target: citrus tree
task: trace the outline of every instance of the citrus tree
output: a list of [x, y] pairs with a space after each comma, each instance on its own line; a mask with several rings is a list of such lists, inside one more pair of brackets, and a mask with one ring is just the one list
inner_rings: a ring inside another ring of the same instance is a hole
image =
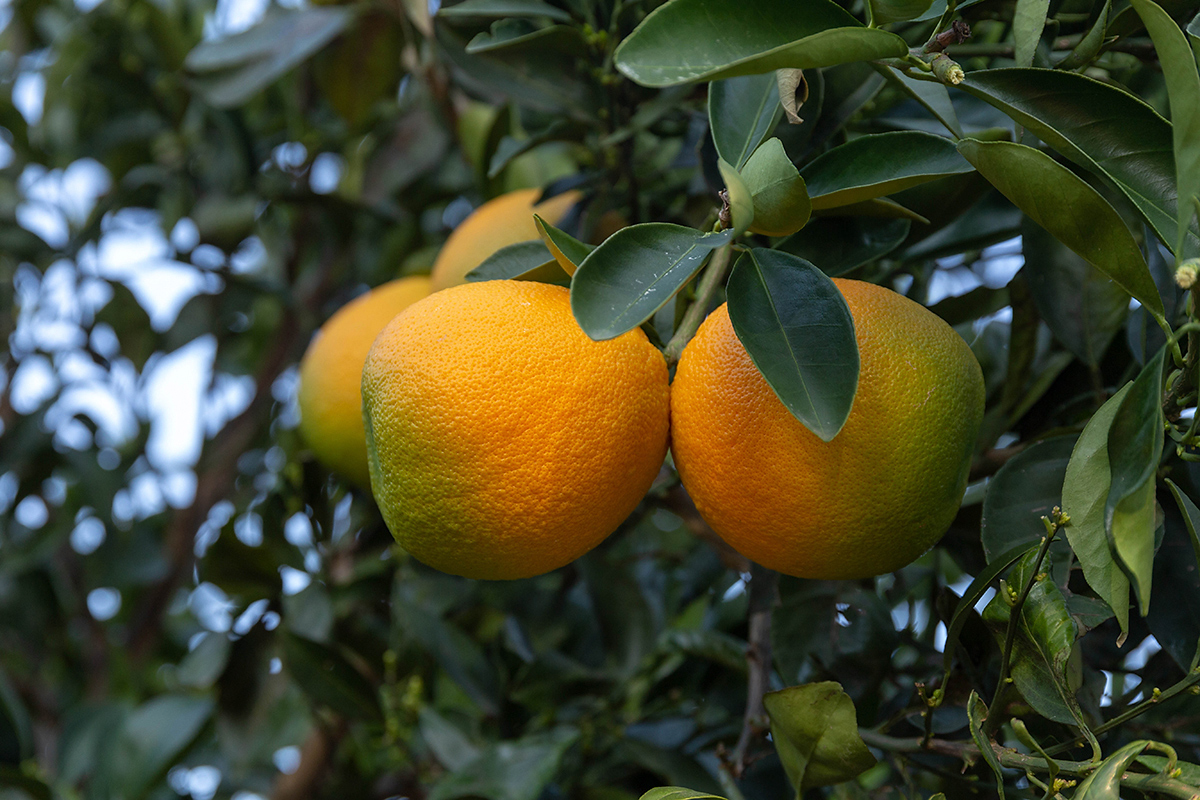
[[[1200, 473], [1196, 472], [1200, 248], [1200, 23], [1195, 0], [498, 0], [283, 3], [239, 21], [247, 6], [198, 0], [15, 0], [0, 9], [0, 365], [0, 798], [485, 798], [1064, 797], [1200, 797]], [[464, 430], [489, 443], [488, 458], [452, 458]], [[450, 440], [420, 433], [423, 417], [453, 417]]]

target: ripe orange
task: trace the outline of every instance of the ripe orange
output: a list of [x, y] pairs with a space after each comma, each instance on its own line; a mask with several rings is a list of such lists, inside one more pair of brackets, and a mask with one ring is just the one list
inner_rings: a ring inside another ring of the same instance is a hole
[[444, 572], [485, 579], [512, 579], [542, 574], [573, 561], [608, 536], [639, 503], [660, 469], [668, 447], [669, 389], [665, 360], [639, 329], [603, 343], [590, 340], [573, 319], [567, 289], [533, 282], [492, 281], [462, 285], [432, 294], [391, 320], [372, 347], [364, 368], [362, 386], [373, 492], [386, 522], [399, 544], [417, 559]]
[[854, 579], [893, 571], [905, 566], [937, 542], [954, 517], [964, 492], [973, 445], [983, 417], [984, 385], [979, 364], [963, 339], [941, 319], [913, 301], [881, 287], [853, 280], [835, 280], [854, 319], [861, 364], [857, 395], [844, 428], [830, 443], [823, 442], [791, 415], [760, 374], [734, 332], [725, 305], [712, 313], [683, 352], [672, 389], [672, 454], [684, 485], [709, 525], [740, 553], [764, 566], [801, 578]]
[[580, 198], [579, 192], [569, 191], [534, 205], [542, 190], [534, 188], [509, 192], [484, 203], [462, 222], [450, 235], [438, 255], [431, 274], [433, 291], [436, 291], [467, 282], [465, 275], [502, 247], [540, 238], [532, 215], [537, 214], [554, 226]]
[[389, 282], [357, 298], [337, 311], [318, 332], [310, 344], [301, 362], [298, 398], [301, 416], [300, 431], [311, 450], [322, 463], [363, 488], [370, 487], [360, 388], [362, 367], [372, 342], [389, 320], [406, 307], [429, 294], [429, 279], [424, 276], [412, 276]]

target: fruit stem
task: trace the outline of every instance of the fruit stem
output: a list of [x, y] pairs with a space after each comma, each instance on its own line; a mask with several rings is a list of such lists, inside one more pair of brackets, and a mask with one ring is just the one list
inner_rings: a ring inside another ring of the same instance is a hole
[[716, 249], [699, 281], [696, 296], [664, 350], [664, 354], [670, 367], [677, 363], [684, 348], [694, 335], [707, 315], [713, 298], [723, 280], [731, 262], [733, 249], [730, 243]]

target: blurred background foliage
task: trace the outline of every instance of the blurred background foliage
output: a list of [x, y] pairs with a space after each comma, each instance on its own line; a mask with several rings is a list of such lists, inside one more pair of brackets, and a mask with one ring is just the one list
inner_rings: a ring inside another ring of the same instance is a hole
[[[614, 0], [466, 0], [433, 14], [423, 0], [269, 5], [246, 13], [208, 0], [13, 0], [0, 10], [0, 363], [0, 799], [434, 797], [634, 799], [652, 785], [678, 784], [735, 797], [781, 797], [791, 791], [770, 742], [756, 736], [741, 776], [730, 765], [746, 702], [749, 564], [714, 540], [668, 469], [624, 528], [577, 564], [528, 582], [482, 583], [434, 573], [397, 551], [370, 497], [348, 488], [314, 462], [296, 436], [295, 365], [316, 327], [350, 298], [397, 275], [427, 271], [445, 235], [480, 202], [514, 188], [581, 189], [586, 199], [563, 227], [593, 241], [628, 221], [711, 222], [720, 185], [701, 85], [652, 91], [615, 72], [611, 50], [657, 3]], [[1026, 220], [973, 172], [903, 191], [895, 199], [929, 221], [824, 215], [783, 248], [904, 291], [961, 329], [982, 361], [991, 395], [974, 478], [989, 477], [1018, 452], [1024, 461], [980, 503], [974, 491], [942, 545], [897, 574], [857, 583], [783, 580], [774, 616], [772, 688], [837, 679], [854, 700], [860, 725], [922, 733], [915, 685], [940, 676], [946, 620], [969, 580], [985, 567], [980, 518], [991, 513], [993, 546], [1006, 550], [1004, 513], [1026, 512], [1071, 450], [1051, 435], [1074, 436], [1102, 398], [1133, 375], [1162, 337], [1121, 291]], [[1182, 674], [1200, 632], [1200, 587], [1180, 514], [1166, 501], [1163, 548], [1181, 555], [1155, 561], [1159, 602], [1118, 651], [1115, 623], [1084, 597], [1070, 598], [1077, 625], [1099, 631], [1076, 643], [1080, 700], [1092, 720], [1108, 719]], [[927, 112], [866, 64], [812, 70], [802, 122], [776, 131], [797, 164], [861, 132], [940, 129]], [[825, 790], [837, 796], [987, 793], [990, 774], [943, 755], [893, 754], [857, 782]], [[1088, 73], [1122, 82], [1165, 109], [1162, 79], [1135, 23]], [[1138, 734], [1173, 740], [1183, 759], [1200, 759], [1200, 700], [1188, 696], [1137, 718]], [[967, 66], [1001, 64], [1012, 3], [984, 2], [969, 10], [979, 49]], [[961, 689], [996, 672], [999, 647], [977, 614], [962, 632]], [[1007, 116], [958, 92], [955, 108], [966, 130], [1014, 129]], [[1171, 312], [1184, 308], [1170, 277], [1170, 256], [1149, 236], [1143, 246]], [[1061, 36], [1082, 33], [1102, 3], [1052, 2]], [[966, 734], [962, 696], [933, 719], [936, 732]], [[924, 41], [930, 22], [900, 26], [911, 42]], [[1055, 722], [1039, 720], [1038, 736], [1069, 739]], [[1197, 476], [1180, 462], [1172, 477], [1192, 491]]]

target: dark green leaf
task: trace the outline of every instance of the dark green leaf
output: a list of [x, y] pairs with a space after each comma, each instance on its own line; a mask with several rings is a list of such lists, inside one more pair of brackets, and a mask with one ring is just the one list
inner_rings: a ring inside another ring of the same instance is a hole
[[772, 736], [786, 772], [798, 796], [810, 788], [835, 784], [850, 780], [874, 765], [876, 761], [859, 736], [854, 705], [839, 683], [827, 681], [797, 686], [768, 694], [762, 699], [770, 720]]
[[642, 324], [670, 300], [699, 270], [710, 253], [731, 240], [732, 230], [715, 233], [702, 233], [694, 229], [666, 223], [644, 223], [619, 230], [598, 247], [580, 264], [571, 282], [571, 305], [576, 319], [588, 336], [598, 340], [614, 338]]
[[245, 102], [286, 73], [319, 51], [345, 29], [353, 17], [353, 11], [344, 7], [310, 7], [301, 9], [275, 11], [250, 29], [226, 38], [201, 42], [187, 56], [184, 66], [199, 77], [199, 88], [211, 103], [219, 107], [233, 107]]
[[1163, 312], [1163, 304], [1145, 261], [1132, 235], [1121, 218], [1108, 202], [1088, 184], [1045, 154], [1028, 146], [1007, 142], [984, 142], [965, 138], [957, 145], [961, 153], [1002, 193], [1028, 216], [1051, 233], [1061, 242], [1106, 274], [1146, 307], [1161, 316]]
[[764, 74], [732, 78], [711, 83], [709, 87], [708, 102], [709, 122], [718, 156], [740, 171], [760, 144], [776, 125], [782, 113], [777, 82], [774, 73], [769, 72]]
[[1098, 367], [1106, 350], [1128, 315], [1129, 297], [1127, 292], [1102, 273], [1059, 242], [1042, 227], [1027, 221], [1022, 227], [1023, 252], [1025, 264], [1024, 272], [1040, 315], [1058, 339], [1082, 361], [1092, 367]]
[[1084, 167], [1110, 178], [1136, 207], [1166, 245], [1175, 248], [1177, 235], [1177, 202], [1176, 167], [1172, 147], [1172, 126], [1137, 97], [1113, 86], [1070, 72], [1023, 69], [999, 69], [971, 72], [960, 88], [999, 108], [1063, 155]]
[[911, 78], [898, 70], [889, 67], [877, 66], [877, 70], [886, 78], [898, 86], [915, 100], [957, 137], [962, 137], [963, 131], [946, 85], [939, 82]]
[[33, 756], [33, 729], [32, 720], [27, 709], [4, 671], [0, 668], [0, 742], [11, 741], [15, 748], [11, 753], [0, 750], [0, 756], [9, 756], [17, 763]]
[[1154, 553], [1155, 525], [1154, 513], [1155, 473], [1160, 460], [1164, 441], [1164, 424], [1162, 408], [1162, 376], [1165, 353], [1164, 348], [1144, 367], [1121, 401], [1108, 431], [1107, 448], [1111, 481], [1105, 504], [1105, 526], [1114, 555], [1129, 578], [1143, 617], [1149, 608]]
[[535, 213], [534, 220], [543, 243], [565, 273], [572, 277], [579, 266], [596, 247], [590, 244], [579, 241], [565, 232], [548, 223]]
[[616, 65], [622, 73], [642, 85], [659, 87], [688, 82], [763, 73], [782, 68], [813, 68], [888, 57], [902, 57], [908, 47], [900, 37], [881, 30], [869, 29], [830, 0], [807, 0], [802, 4], [781, 6], [772, 0], [749, 0], [736, 4], [721, 0], [672, 0], [651, 13], [616, 50]]
[[1001, 765], [989, 739], [983, 728], [983, 724], [989, 713], [986, 705], [976, 692], [972, 690], [967, 703], [967, 712], [970, 730], [973, 741], [995, 776], [997, 792], [1000, 800], [1005, 800], [1004, 787], [1004, 777]]
[[229, 638], [223, 633], [209, 632], [191, 652], [180, 662], [176, 675], [180, 685], [191, 688], [206, 689], [214, 685], [224, 671], [228, 661], [231, 648]]
[[770, 236], [786, 236], [797, 232], [808, 222], [811, 208], [804, 180], [786, 154], [779, 139], [773, 137], [757, 149], [742, 169], [741, 176], [752, 197], [753, 219], [749, 231]]
[[1142, 19], [1152, 39], [1161, 64], [1170, 101], [1175, 162], [1179, 206], [1176, 220], [1179, 232], [1174, 243], [1174, 251], [1179, 258], [1198, 255], [1196, 251], [1188, 252], [1184, 250], [1184, 233], [1195, 219], [1196, 209], [1193, 199], [1200, 200], [1200, 79], [1194, 54], [1178, 25], [1162, 8], [1151, 0], [1132, 0], [1132, 4]]
[[[916, 19], [919, 21], [923, 21], [940, 18], [944, 14], [947, 9], [947, 0], [934, 0], [929, 10]], [[959, 11], [983, 1], [984, 0], [962, 0], [956, 4]]]
[[571, 18], [569, 13], [542, 0], [466, 0], [453, 5], [443, 5], [438, 9], [437, 16], [444, 19], [454, 20], [466, 18], [496, 18], [543, 17], [562, 22], [570, 22]]
[[[1200, 788], [1200, 765], [1177, 760], [1175, 767], [1181, 771], [1178, 779], [1189, 786]], [[1147, 766], [1156, 772], [1164, 772], [1168, 761], [1167, 757], [1142, 755], [1137, 758], [1138, 762]]]
[[493, 179], [500, 175], [517, 158], [548, 142], [559, 140], [569, 140], [573, 134], [579, 130], [579, 124], [570, 120], [558, 120], [536, 134], [522, 139], [506, 135], [500, 141], [488, 164], [487, 177]]
[[1146, 748], [1147, 742], [1142, 739], [1125, 745], [1106, 759], [1078, 785], [1073, 795], [1081, 800], [1119, 800], [1121, 793], [1121, 780], [1134, 760]]
[[[1020, 593], [1032, 578], [1033, 584], [1022, 607], [1013, 644], [1011, 660], [1011, 674], [1017, 688], [1025, 699], [1043, 716], [1067, 724], [1085, 725], [1082, 714], [1066, 667], [1077, 637], [1077, 630], [1062, 593], [1046, 571], [1047, 564], [1043, 564], [1041, 576], [1034, 577], [1033, 569], [1037, 556], [1036, 551], [1029, 551], [1014, 567], [1007, 578], [1010, 591]], [[1002, 594], [997, 594], [983, 611], [983, 618], [992, 630], [998, 645], [1003, 647], [1013, 608]]]
[[1018, 546], [1027, 548], [1038, 544], [1047, 533], [1040, 517], [1049, 516], [1053, 508], [1061, 505], [1063, 480], [1076, 438], [1072, 436], [1060, 436], [1037, 443], [1006, 463], [989, 482], [983, 506], [981, 537], [984, 551], [989, 560]]
[[1022, 212], [997, 191], [989, 190], [976, 202], [956, 216], [952, 222], [934, 233], [921, 239], [902, 253], [905, 259], [926, 259], [958, 254], [970, 249], [978, 249], [1007, 240], [1019, 234], [1021, 222], [1024, 218]]
[[328, 642], [334, 621], [334, 613], [328, 590], [321, 581], [314, 581], [294, 595], [285, 595], [282, 600], [284, 623], [291, 632], [310, 640], [318, 642]]
[[839, 433], [849, 414], [858, 385], [859, 359], [853, 321], [844, 299], [831, 280], [810, 263], [786, 253], [757, 248], [740, 257], [730, 277], [727, 289], [730, 319], [739, 339], [773, 390], [792, 414], [824, 441], [830, 441]]
[[895, 22], [914, 19], [925, 13], [930, 7], [932, 0], [869, 0], [868, 6], [873, 24], [877, 26]]
[[1182, 519], [1171, 510], [1166, 510], [1163, 537], [1154, 561], [1153, 582], [1163, 596], [1169, 596], [1170, 601], [1154, 603], [1146, 619], [1148, 627], [1160, 644], [1182, 670], [1190, 670], [1200, 637], [1200, 540], [1196, 537], [1200, 528], [1200, 515], [1191, 499], [1168, 480], [1167, 484], [1175, 496], [1182, 515]]
[[1017, 0], [1013, 21], [1013, 32], [1015, 60], [1018, 67], [1029, 67], [1033, 62], [1035, 52], [1046, 23], [1050, 0]]
[[948, 297], [928, 308], [953, 327], [995, 313], [1009, 304], [1009, 293], [1007, 289], [992, 289], [985, 286], [980, 286], [962, 295]]
[[1090, 63], [1099, 53], [1104, 42], [1105, 34], [1111, 8], [1111, 0], [1105, 0], [1102, 8], [1093, 25], [1079, 42], [1066, 57], [1054, 66], [1058, 69], [1075, 69]]
[[462, 731], [429, 706], [424, 706], [419, 713], [419, 728], [421, 735], [444, 767], [453, 772], [460, 770], [480, 755], [480, 751]]
[[580, 733], [575, 729], [559, 728], [552, 731], [531, 735], [515, 741], [494, 743], [483, 749], [477, 758], [440, 780], [429, 793], [429, 800], [450, 800], [467, 797], [485, 797], [491, 800], [536, 800], [554, 777], [565, 752], [579, 739]]
[[288, 672], [310, 699], [352, 719], [375, 720], [382, 717], [375, 688], [337, 649], [289, 633], [282, 636], [282, 651]]
[[503, 51], [514, 48], [535, 49], [546, 52], [578, 53], [585, 45], [580, 32], [571, 25], [556, 25], [540, 29], [520, 19], [503, 19], [492, 24], [490, 31], [477, 34], [465, 47], [466, 53], [472, 55], [489, 54], [503, 59], [507, 54]]
[[950, 675], [957, 643], [962, 630], [973, 613], [975, 605], [991, 586], [994, 581], [1012, 564], [1029, 552], [1031, 548], [1020, 545], [990, 560], [987, 567], [976, 576], [957, 603], [947, 628], [947, 637], [943, 650], [943, 663], [946, 676]]
[[555, 283], [566, 285], [566, 275], [542, 240], [532, 240], [503, 247], [466, 274], [466, 279], [472, 282], [511, 279]]
[[824, 154], [808, 164], [802, 171], [814, 210], [851, 204], [893, 193], [944, 176], [971, 172], [973, 167], [959, 155], [953, 143], [945, 138], [917, 131], [900, 131], [859, 137]]
[[777, 249], [795, 255], [812, 263], [832, 277], [841, 275], [887, 255], [902, 243], [908, 234], [911, 223], [908, 219], [886, 219], [863, 217], [820, 217], [812, 220], [799, 232], [778, 244]]
[[1108, 435], [1117, 411], [1129, 390], [1129, 384], [1111, 398], [1091, 418], [1075, 446], [1064, 477], [1062, 509], [1070, 516], [1070, 522], [1065, 529], [1066, 536], [1082, 568], [1084, 576], [1090, 586], [1113, 610], [1122, 631], [1122, 642], [1129, 625], [1129, 580], [1116, 561], [1109, 546], [1105, 523], [1105, 505], [1111, 482], [1108, 449]]
[[169, 694], [159, 696], [143, 704], [126, 717], [114, 755], [113, 769], [121, 787], [121, 795], [132, 800], [144, 797], [180, 755], [195, 739], [212, 714], [214, 706], [211, 698]]

